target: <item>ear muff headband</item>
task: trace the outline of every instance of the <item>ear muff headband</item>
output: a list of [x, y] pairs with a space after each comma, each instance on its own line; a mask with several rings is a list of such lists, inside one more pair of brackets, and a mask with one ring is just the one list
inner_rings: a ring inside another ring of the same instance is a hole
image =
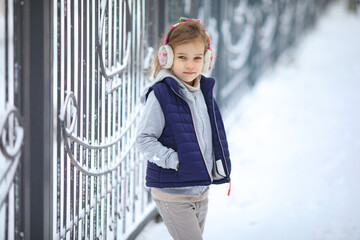
[[[158, 52], [158, 56], [159, 62], [162, 67], [166, 69], [170, 69], [172, 67], [173, 63], [174, 54], [172, 48], [167, 44], [168, 42], [169, 35], [170, 35], [174, 28], [185, 22], [190, 21], [196, 21], [200, 23], [200, 20], [181, 17], [179, 22], [171, 26], [164, 37], [164, 41], [162, 46], [159, 48]], [[210, 38], [208, 34], [205, 29], [204, 27], [203, 30], [207, 35], [208, 37], [207, 42], [208, 40], [208, 48], [204, 56], [204, 63], [202, 71], [203, 73], [207, 73], [210, 69], [211, 70], [214, 64], [214, 53], [211, 49], [210, 44]]]

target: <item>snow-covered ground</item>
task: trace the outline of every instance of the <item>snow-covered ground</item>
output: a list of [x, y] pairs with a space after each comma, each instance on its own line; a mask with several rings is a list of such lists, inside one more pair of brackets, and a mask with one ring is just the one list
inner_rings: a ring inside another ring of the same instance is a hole
[[[227, 194], [228, 184], [211, 187], [209, 209], [204, 235], [204, 239], [249, 240], [360, 240], [360, 16], [348, 13], [342, 1], [331, 5], [319, 20], [314, 28], [306, 34], [290, 57], [284, 58], [270, 71], [257, 84], [240, 102], [230, 117], [226, 121], [233, 168], [232, 173], [232, 191], [229, 198]], [[163, 223], [150, 222], [137, 240], [163, 240], [171, 239]]]

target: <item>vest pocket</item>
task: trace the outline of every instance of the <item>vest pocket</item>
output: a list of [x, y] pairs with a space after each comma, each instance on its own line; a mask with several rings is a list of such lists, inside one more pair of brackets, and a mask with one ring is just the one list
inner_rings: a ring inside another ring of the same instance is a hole
[[215, 165], [216, 169], [216, 173], [222, 177], [226, 177], [226, 175], [223, 164], [221, 160], [222, 159], [218, 159], [217, 161], [216, 159], [216, 163]]

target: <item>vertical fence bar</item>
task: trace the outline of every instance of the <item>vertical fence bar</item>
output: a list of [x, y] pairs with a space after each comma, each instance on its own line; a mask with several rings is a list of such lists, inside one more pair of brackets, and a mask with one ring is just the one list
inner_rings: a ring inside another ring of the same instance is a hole
[[[6, 60], [9, 64], [6, 70], [8, 83], [6, 88], [7, 92], [6, 97], [7, 95], [7, 102], [10, 106], [14, 106], [14, 94], [15, 96], [14, 87], [15, 80], [14, 77], [14, 26], [14, 15], [13, 2], [8, 0], [6, 11], [7, 11], [7, 20], [6, 24], [7, 34], [8, 35], [7, 40], [7, 49]], [[14, 184], [12, 184], [8, 190], [7, 197], [6, 209], [5, 213], [7, 218], [6, 236], [7, 239], [14, 239], [14, 230], [15, 232], [14, 225], [15, 225], [14, 220], [14, 211], [15, 213], [14, 205], [15, 201], [14, 200]], [[11, 132], [14, 128], [13, 121], [13, 116], [9, 116], [9, 125], [8, 127]], [[9, 142], [12, 143], [15, 136], [12, 134], [8, 134]]]
[[[6, 44], [7, 40], [6, 27], [6, 13], [5, 2], [1, 0], [0, 5], [0, 104], [1, 114], [4, 110], [6, 105], [6, 74], [5, 74], [7, 66], [6, 52], [7, 48]], [[0, 205], [0, 238], [5, 239], [6, 231], [6, 207], [1, 207], [6, 203]], [[5, 168], [3, 168], [6, 159], [3, 155], [2, 151], [0, 151], [0, 160], [1, 166], [0, 171], [1, 177], [5, 172]]]
[[0, 56], [0, 105], [0, 109], [5, 109], [6, 98], [4, 97], [6, 96], [5, 92], [6, 86], [5, 88], [6, 81], [6, 77], [5, 72], [7, 64], [6, 57], [6, 35], [7, 37], [6, 30], [6, 16], [5, 1], [1, 1], [0, 4]]
[[[59, 196], [57, 189], [58, 183], [60, 182], [58, 178], [58, 154], [60, 153], [58, 150], [58, 139], [56, 134], [53, 134], [51, 139], [52, 145], [52, 171], [51, 181], [52, 185], [51, 191], [52, 195], [51, 202], [51, 209], [52, 213], [51, 224], [51, 239], [57, 239], [57, 231], [58, 227], [57, 224], [59, 217], [59, 212], [60, 210], [58, 202]], [[57, 37], [53, 36], [52, 39], [52, 76], [53, 86], [58, 86], [59, 79], [58, 70], [58, 66], [59, 62], [61, 63], [59, 51], [60, 47], [58, 45]], [[52, 29], [53, 33], [57, 35], [60, 31], [58, 21], [58, 0], [53, 0], [52, 7]], [[58, 88], [53, 87], [52, 90], [52, 109], [58, 109]], [[52, 130], [58, 132], [59, 127], [58, 126], [57, 115], [57, 111], [52, 111]]]
[[[1, 132], [6, 131], [13, 131], [11, 115], [7, 114], [9, 107], [14, 107], [14, 92], [13, 85], [14, 87], [13, 68], [14, 64], [13, 53], [14, 26], [13, 15], [13, 5], [12, 1], [0, 3], [0, 31], [1, 35], [0, 40], [0, 62], [1, 66], [0, 79], [1, 94], [0, 99], [0, 124], [1, 124], [0, 128]], [[12, 159], [8, 157], [2, 148], [0, 154], [0, 185], [1, 189], [0, 206], [0, 238], [7, 238], [12, 239], [14, 238], [13, 234], [14, 218], [13, 214], [15, 210], [13, 208], [14, 198], [13, 200], [14, 190], [13, 183], [11, 181], [5, 181], [6, 179], [8, 170], [12, 164]], [[5, 133], [7, 137], [12, 139], [14, 137], [11, 133], [7, 134]], [[5, 127], [5, 121], [10, 125]], [[12, 147], [11, 140], [9, 146]]]
[[51, 116], [52, 100], [50, 97], [52, 90], [52, 85], [50, 73], [51, 66], [50, 53], [51, 37], [50, 33], [51, 25], [51, 10], [49, 1], [17, 1], [19, 4], [24, 6], [23, 36], [26, 42], [24, 45], [24, 63], [21, 69], [24, 71], [22, 78], [24, 86], [22, 89], [24, 109], [24, 172], [24, 205], [26, 209], [24, 211], [25, 225], [24, 239], [47, 239], [51, 238], [51, 214], [50, 209], [52, 196], [51, 193], [51, 165], [50, 161], [52, 152], [51, 146], [52, 140]]
[[[72, 35], [71, 30], [72, 26], [71, 25], [71, 6], [70, 8], [71, 1], [66, 1], [64, 6], [65, 10], [65, 43], [66, 50], [65, 59], [66, 63], [65, 68], [65, 88], [67, 92], [74, 92], [71, 85], [76, 81], [73, 81], [72, 76], [72, 57], [73, 53], [71, 47], [72, 43], [71, 39]], [[66, 231], [66, 239], [70, 239], [72, 231], [71, 232], [69, 228], [70, 222], [70, 217], [73, 211], [71, 207], [71, 167], [72, 169], [71, 163], [69, 157], [65, 154], [64, 165], [64, 175], [65, 179], [64, 192], [64, 211]], [[71, 120], [71, 114], [68, 114], [66, 119], [69, 123]], [[71, 149], [71, 154], [73, 154], [73, 149]]]

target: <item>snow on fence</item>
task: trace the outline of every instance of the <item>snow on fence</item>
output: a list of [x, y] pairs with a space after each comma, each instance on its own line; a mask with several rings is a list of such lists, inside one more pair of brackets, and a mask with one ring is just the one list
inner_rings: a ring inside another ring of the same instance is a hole
[[[49, 19], [49, 28], [44, 27], [44, 35], [36, 36], [47, 41], [50, 51], [44, 46], [41, 50], [50, 62], [42, 71], [50, 75], [50, 93], [45, 86], [40, 94], [44, 102], [49, 102], [49, 128], [41, 134], [50, 136], [43, 150], [49, 156], [45, 159], [37, 160], [50, 168], [36, 169], [36, 173], [49, 175], [49, 183], [31, 185], [32, 191], [45, 195], [42, 213], [38, 217], [49, 229], [38, 232], [46, 239], [133, 239], [144, 223], [156, 213], [149, 191], [144, 184], [145, 164], [134, 143], [137, 125], [141, 111], [139, 96], [146, 83], [151, 62], [156, 54], [157, 42], [166, 28], [181, 16], [201, 19], [209, 32], [217, 58], [215, 69], [210, 74], [217, 79], [216, 96], [221, 107], [226, 112], [256, 81], [263, 72], [276, 62], [279, 56], [293, 45], [304, 30], [313, 24], [327, 0], [258, 0], [254, 1], [240, 0], [229, 1], [209, 0], [188, 1], [184, 0], [117, 0], [77, 1], [53, 0], [44, 8], [42, 17]], [[29, 166], [36, 162], [26, 150], [24, 154], [20, 145], [25, 142], [25, 148], [37, 138], [33, 134], [28, 141], [23, 141], [24, 135], [30, 134], [31, 121], [24, 112], [27, 99], [35, 102], [21, 82], [26, 80], [24, 69], [29, 69], [30, 61], [23, 61], [24, 42], [37, 38], [25, 32], [23, 25], [32, 15], [26, 11], [39, 7], [34, 3], [7, 0], [0, 3], [0, 239], [21, 239], [36, 235], [38, 230], [28, 222], [37, 218], [34, 213], [23, 208], [31, 205], [30, 190], [24, 190], [24, 186], [33, 180], [27, 166], [22, 170], [22, 164]]]

